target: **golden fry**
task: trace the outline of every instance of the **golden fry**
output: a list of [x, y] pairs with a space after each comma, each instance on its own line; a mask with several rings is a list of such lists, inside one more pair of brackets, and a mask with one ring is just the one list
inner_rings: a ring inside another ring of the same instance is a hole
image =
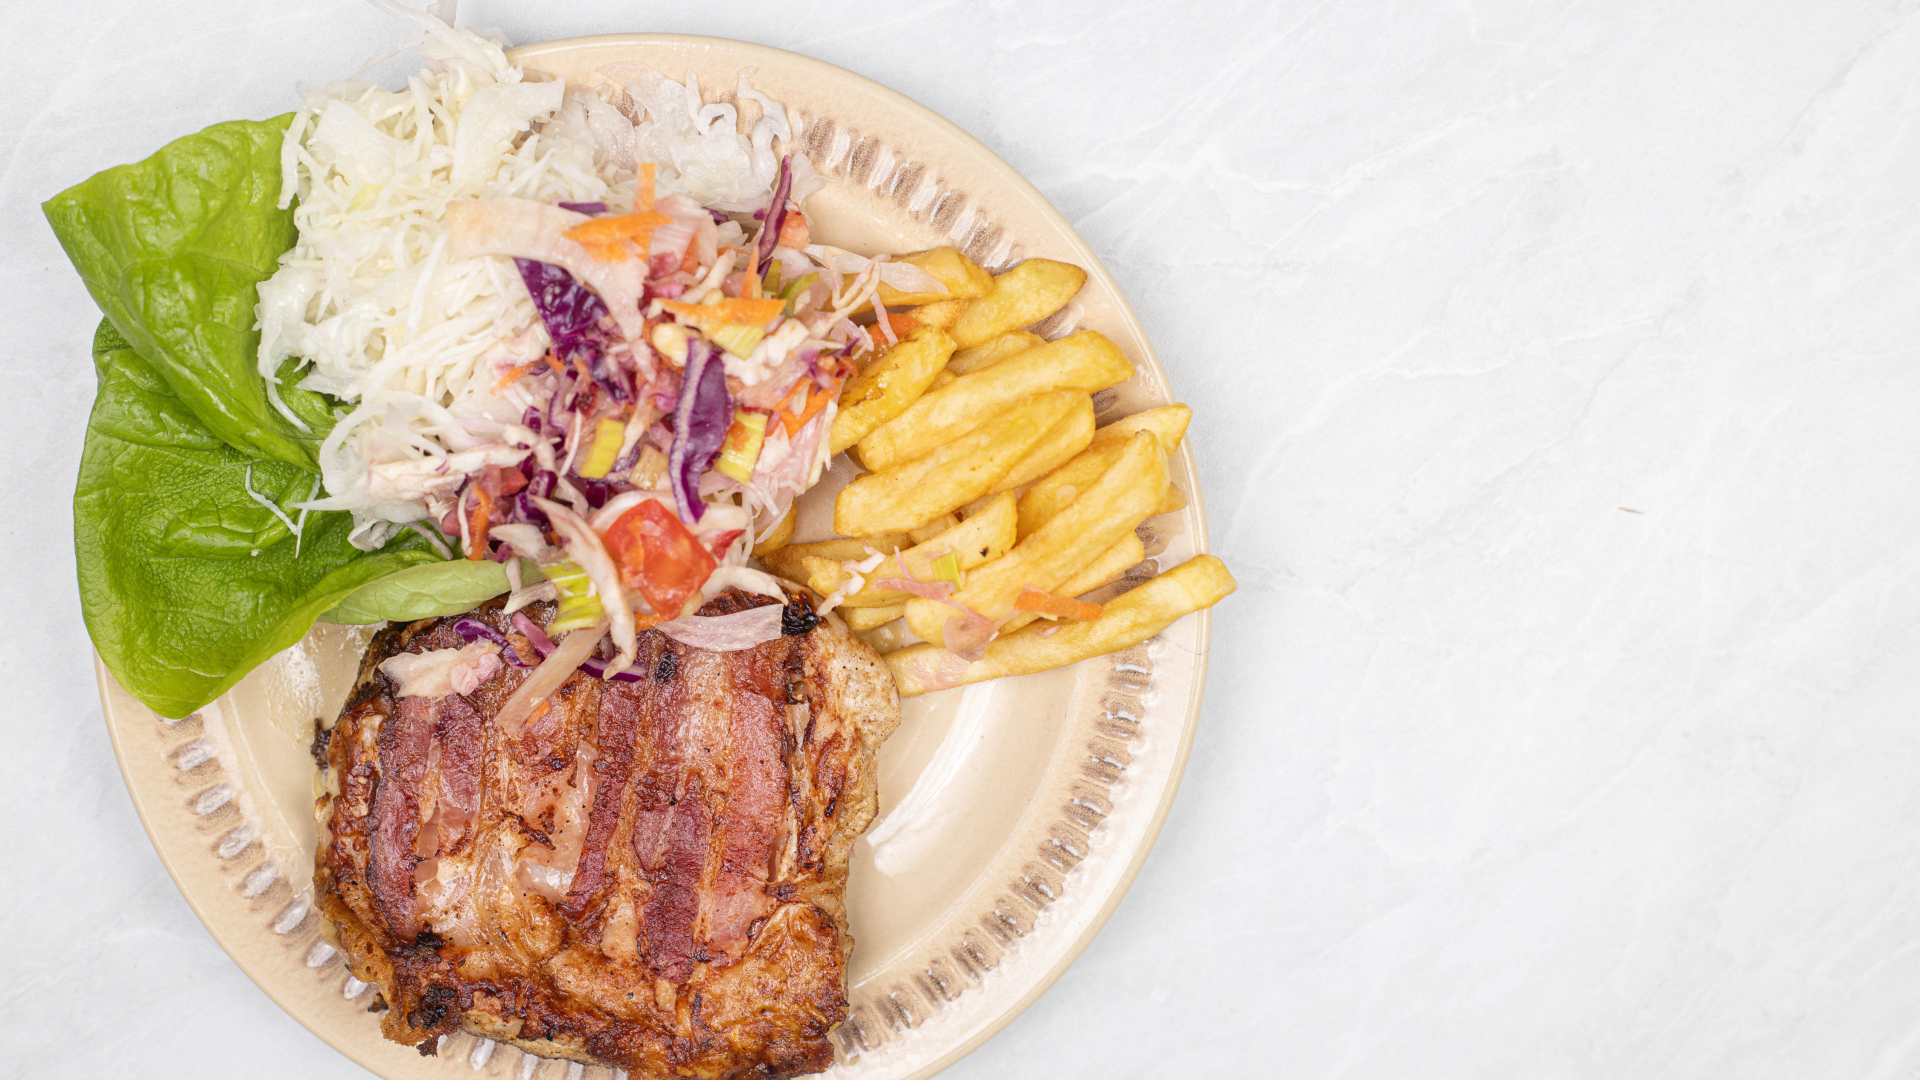
[[793, 534], [795, 525], [795, 512], [791, 508], [776, 525], [771, 534], [754, 545], [752, 555], [757, 558], [764, 558], [788, 544]]
[[999, 677], [1035, 673], [1124, 649], [1153, 637], [1182, 616], [1210, 607], [1234, 591], [1237, 585], [1221, 560], [1203, 554], [1108, 602], [1100, 618], [1090, 622], [1031, 626], [988, 643], [982, 660], [971, 663], [935, 645], [911, 646], [885, 656], [901, 696], [909, 696]]
[[849, 608], [842, 606], [835, 609], [847, 624], [850, 630], [857, 632], [870, 631], [901, 617], [903, 610], [900, 605], [882, 607], [869, 607]]
[[1141, 430], [1153, 432], [1170, 455], [1177, 449], [1191, 421], [1192, 409], [1181, 402], [1150, 409], [1119, 419], [1096, 430], [1095, 441], [1122, 440]]
[[1170, 513], [1183, 509], [1188, 503], [1185, 494], [1177, 485], [1169, 483], [1168, 489], [1155, 511], [1155, 515]]
[[926, 454], [984, 423], [987, 419], [1017, 403], [1049, 391], [1072, 390], [1089, 393], [1121, 383], [1133, 374], [1132, 364], [1111, 341], [1094, 331], [1083, 331], [1004, 360], [984, 370], [957, 378], [953, 383], [914, 402], [906, 410], [865, 436], [859, 443], [860, 456], [869, 468], [883, 471]]
[[944, 329], [952, 325], [973, 301], [969, 299], [949, 299], [912, 308], [905, 313], [920, 324]]
[[[1039, 528], [1100, 478], [1117, 458], [1128, 437], [1140, 431], [1153, 432], [1169, 455], [1176, 449], [1191, 418], [1191, 409], [1182, 403], [1144, 411], [1095, 430], [1091, 445], [1072, 459], [1038, 480], [1020, 496], [1020, 535], [1024, 537]], [[1173, 506], [1155, 513], [1170, 512]]]
[[908, 530], [907, 535], [916, 546], [951, 529], [959, 523], [959, 517], [953, 513], [948, 513], [919, 527]]
[[872, 646], [879, 655], [884, 656], [901, 649], [916, 641], [910, 629], [902, 622], [891, 620], [872, 629], [857, 632], [857, 636]]
[[[1143, 544], [1136, 532], [1129, 533], [1077, 572], [1053, 592], [1061, 597], [1078, 597], [1117, 581], [1146, 558]], [[1030, 611], [1015, 616], [1000, 629], [1002, 635], [1011, 633], [1040, 616]]]
[[1082, 396], [1074, 409], [1048, 432], [1008, 474], [989, 489], [989, 495], [1009, 491], [1045, 475], [1080, 453], [1090, 445], [1096, 427], [1091, 397]]
[[[1025, 585], [1051, 592], [1131, 531], [1154, 510], [1167, 486], [1167, 458], [1162, 446], [1150, 433], [1136, 433], [1104, 475], [1045, 525], [1020, 541], [1008, 554], [969, 573], [965, 586], [950, 598], [996, 624], [1013, 614], [1015, 597]], [[907, 603], [906, 618], [916, 634], [927, 641], [942, 645], [945, 625], [956, 610], [948, 604], [916, 597]]]
[[829, 434], [831, 452], [837, 453], [858, 442], [863, 436], [905, 411], [944, 370], [945, 364], [955, 349], [953, 339], [937, 327], [918, 327], [860, 374], [847, 383]]
[[834, 505], [835, 530], [844, 535], [879, 534], [917, 528], [979, 497], [1012, 468], [1074, 405], [1082, 394], [1064, 390], [1035, 396], [999, 413], [987, 423], [906, 464], [860, 476], [840, 491]]
[[994, 280], [988, 273], [952, 247], [941, 247], [892, 257], [890, 261], [913, 265], [925, 271], [947, 288], [945, 292], [903, 292], [883, 282], [878, 287], [878, 297], [882, 305], [891, 306], [920, 305], [940, 302], [950, 299], [969, 299], [986, 295], [992, 291]]
[[1078, 266], [1044, 259], [1029, 259], [993, 278], [993, 291], [973, 301], [951, 324], [950, 330], [962, 349], [979, 345], [999, 335], [1040, 321], [1066, 305], [1085, 283], [1087, 273]]
[[1046, 344], [1045, 340], [1038, 335], [1025, 331], [1011, 331], [991, 339], [983, 344], [957, 351], [948, 362], [948, 370], [956, 376], [968, 374], [981, 370], [1009, 357]]
[[890, 534], [787, 545], [760, 558], [772, 573], [791, 581], [804, 583], [806, 579], [804, 560], [813, 557], [837, 561], [847, 560], [858, 561], [869, 557], [876, 552], [890, 552], [896, 547], [907, 547], [910, 541], [902, 534]]
[[[953, 554], [958, 571], [967, 571], [1003, 555], [1014, 546], [1017, 515], [1012, 495], [1003, 495], [993, 501], [986, 510], [898, 553], [897, 559], [889, 548], [887, 559], [864, 575], [867, 585], [841, 599], [842, 608], [897, 606], [909, 599], [912, 594], [898, 590], [879, 589], [874, 583], [881, 579], [907, 577], [919, 580], [932, 580], [936, 574], [935, 561], [942, 555]], [[842, 562], [819, 558], [805, 559], [805, 583], [823, 596], [840, 589], [851, 577]]]

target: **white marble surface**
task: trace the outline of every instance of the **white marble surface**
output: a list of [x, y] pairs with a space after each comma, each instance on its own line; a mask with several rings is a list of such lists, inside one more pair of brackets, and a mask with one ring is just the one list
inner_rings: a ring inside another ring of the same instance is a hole
[[[1243, 584], [1217, 615], [1212, 689], [1185, 786], [1154, 856], [1107, 929], [1054, 990], [950, 1076], [1908, 1077], [1920, 1072], [1920, 724], [1920, 19], [1911, 0], [1165, 4], [511, 4], [467, 3], [462, 22], [503, 26], [516, 41], [641, 28], [746, 37], [817, 56], [894, 85], [975, 133], [1031, 178], [1107, 258], [1191, 404], [1216, 546]], [[11, 1076], [364, 1076], [285, 1016], [230, 964], [187, 910], [146, 842], [115, 770], [93, 693], [74, 589], [68, 504], [92, 382], [86, 353], [96, 314], [35, 208], [66, 184], [212, 122], [288, 109], [295, 85], [352, 72], [395, 28], [356, 2], [9, 3], [0, 12], [12, 63], [0, 99], [0, 320], [16, 483], [0, 534], [17, 604], [0, 652], [0, 805], [14, 824], [0, 901], [0, 996]]]

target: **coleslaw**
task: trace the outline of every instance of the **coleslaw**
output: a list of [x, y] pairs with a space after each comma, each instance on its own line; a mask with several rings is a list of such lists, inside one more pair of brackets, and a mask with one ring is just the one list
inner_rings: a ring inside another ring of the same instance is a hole
[[539, 598], [559, 600], [558, 628], [605, 629], [616, 653], [607, 673], [626, 667], [639, 628], [654, 624], [739, 649], [779, 634], [778, 619], [734, 620], [726, 633], [688, 623], [701, 601], [729, 584], [781, 596], [770, 577], [745, 567], [756, 540], [770, 534], [826, 466], [838, 390], [876, 336], [853, 318], [876, 309], [878, 286], [944, 295], [941, 282], [918, 267], [813, 244], [803, 204], [823, 183], [803, 157], [774, 151], [795, 138], [786, 110], [740, 73], [736, 99], [760, 112], [745, 131], [734, 104], [703, 104], [694, 76], [680, 84], [641, 64], [614, 65], [588, 87], [518, 69], [494, 39], [379, 0], [380, 6], [415, 23], [426, 67], [398, 91], [352, 80], [311, 91], [288, 127], [282, 150], [281, 206], [294, 205], [298, 239], [260, 289], [258, 368], [280, 413], [306, 431], [278, 393], [289, 356], [299, 385], [347, 404], [318, 450], [324, 493], [298, 507], [352, 512], [354, 545], [374, 551], [403, 527], [442, 535], [468, 557], [507, 563], [514, 609]]

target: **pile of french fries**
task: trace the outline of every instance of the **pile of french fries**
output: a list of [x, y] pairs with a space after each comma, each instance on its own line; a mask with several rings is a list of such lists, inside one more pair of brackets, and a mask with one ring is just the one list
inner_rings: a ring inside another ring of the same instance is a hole
[[[1133, 366], [1114, 343], [1095, 331], [1080, 331], [1050, 342], [1024, 329], [1062, 309], [1085, 283], [1085, 270], [1067, 263], [1031, 258], [995, 277], [949, 246], [901, 256], [947, 286], [946, 294], [904, 293], [881, 284], [876, 315], [905, 332], [844, 387], [829, 441], [867, 471], [840, 491], [833, 507], [837, 539], [792, 545], [791, 517], [754, 551], [772, 571], [838, 600], [839, 615], [886, 656], [902, 696], [1004, 676], [1037, 672], [1128, 647], [1232, 593], [1236, 583], [1218, 558], [1201, 555], [1101, 605], [1070, 601], [1118, 581], [1146, 557], [1136, 529], [1145, 519], [1186, 505], [1167, 467], [1192, 417], [1186, 405], [1160, 406], [1096, 429], [1092, 395], [1131, 378]], [[998, 626], [982, 653], [976, 640], [965, 644], [971, 660], [946, 647], [970, 610], [973, 624]], [[877, 583], [951, 580], [952, 594], [936, 600]]]

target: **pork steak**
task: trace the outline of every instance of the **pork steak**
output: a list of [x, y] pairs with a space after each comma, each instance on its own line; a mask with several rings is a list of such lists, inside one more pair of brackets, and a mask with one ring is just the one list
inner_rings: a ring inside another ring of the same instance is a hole
[[[833, 1059], [828, 1033], [845, 1016], [844, 966], [851, 947], [843, 900], [850, 846], [875, 815], [874, 752], [899, 721], [898, 699], [884, 665], [870, 648], [792, 594], [781, 638], [729, 654], [696, 649], [647, 631], [628, 675], [610, 681], [577, 671], [516, 731], [503, 731], [494, 717], [539, 657], [495, 603], [470, 614], [385, 629], [372, 640], [355, 689], [327, 739], [315, 891], [356, 976], [380, 989], [385, 1036], [432, 1054], [440, 1037], [461, 1029], [542, 1055], [621, 1067], [637, 1077], [783, 1077], [823, 1070]], [[435, 654], [499, 635], [514, 653], [465, 693], [405, 697], [380, 664], [401, 653]], [[700, 611], [715, 616], [777, 601], [730, 589]], [[552, 610], [539, 604], [525, 613], [544, 626]]]

